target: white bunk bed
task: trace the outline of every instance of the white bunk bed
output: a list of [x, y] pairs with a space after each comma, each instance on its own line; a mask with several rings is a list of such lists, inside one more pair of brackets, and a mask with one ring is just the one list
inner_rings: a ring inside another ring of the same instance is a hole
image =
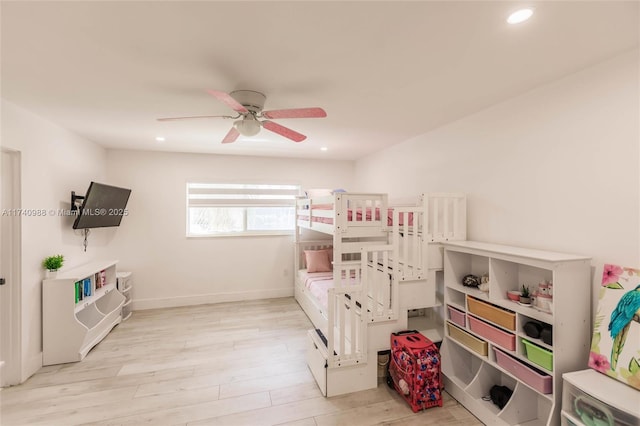
[[378, 351], [388, 349], [389, 333], [408, 328], [407, 310], [438, 305], [436, 294], [436, 271], [442, 269], [442, 251], [439, 242], [466, 239], [466, 197], [461, 194], [433, 194], [420, 196], [416, 204], [389, 208], [387, 194], [340, 193], [316, 198], [302, 198], [297, 201], [296, 218], [295, 297], [316, 328], [309, 332], [308, 364], [324, 394], [330, 396], [371, 388], [377, 385], [375, 356]]

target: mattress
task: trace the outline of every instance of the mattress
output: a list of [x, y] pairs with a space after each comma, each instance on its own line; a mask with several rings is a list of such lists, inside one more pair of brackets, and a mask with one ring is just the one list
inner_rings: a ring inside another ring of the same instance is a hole
[[[309, 292], [324, 309], [326, 309], [328, 305], [328, 290], [334, 286], [333, 276], [333, 272], [318, 272], [310, 273], [303, 269], [298, 271], [300, 281], [309, 291]], [[351, 277], [350, 284], [355, 284], [355, 277]]]
[[[375, 207], [375, 219], [372, 219], [372, 208], [365, 208], [365, 219], [363, 219], [363, 209], [355, 209], [355, 220], [354, 217], [354, 209], [348, 209], [347, 218], [348, 222], [356, 221], [357, 222], [369, 222], [373, 220], [380, 221], [380, 209]], [[333, 224], [333, 218], [329, 217], [320, 217], [312, 216], [311, 222], [329, 224]], [[409, 226], [413, 226], [413, 213], [410, 212], [406, 215], [401, 215], [399, 225], [404, 226], [404, 217], [408, 216]], [[387, 226], [393, 226], [393, 209], [389, 208], [387, 211]], [[333, 206], [324, 204], [322, 205], [312, 206], [312, 210], [331, 210]], [[309, 215], [299, 214], [298, 218], [304, 220], [309, 220]]]

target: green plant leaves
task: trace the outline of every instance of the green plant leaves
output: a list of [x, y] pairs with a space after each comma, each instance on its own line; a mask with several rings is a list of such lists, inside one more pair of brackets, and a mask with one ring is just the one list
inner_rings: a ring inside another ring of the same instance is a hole
[[44, 259], [42, 263], [42, 265], [45, 269], [52, 270], [57, 270], [61, 268], [64, 262], [64, 256], [60, 254], [58, 255], [50, 256]]
[[611, 283], [607, 285], [606, 284], [606, 288], [613, 289], [624, 289], [621, 285], [620, 283], [616, 282], [615, 283]]
[[601, 334], [600, 332], [596, 332], [593, 336], [591, 345], [591, 349], [593, 352], [600, 353], [599, 349], [599, 345], [601, 338]]

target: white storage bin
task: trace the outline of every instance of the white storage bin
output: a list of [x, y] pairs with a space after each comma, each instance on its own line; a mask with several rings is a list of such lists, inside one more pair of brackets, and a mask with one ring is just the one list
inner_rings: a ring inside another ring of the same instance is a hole
[[[628, 426], [638, 426], [640, 422], [640, 392], [613, 379], [593, 370], [585, 370], [577, 372], [565, 374], [563, 384], [563, 399], [562, 403], [563, 411], [567, 421], [579, 425], [605, 425]], [[606, 402], [605, 397], [611, 400]]]

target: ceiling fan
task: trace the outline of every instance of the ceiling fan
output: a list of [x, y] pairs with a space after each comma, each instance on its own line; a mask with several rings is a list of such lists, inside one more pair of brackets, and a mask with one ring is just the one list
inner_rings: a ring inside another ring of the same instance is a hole
[[208, 93], [233, 109], [238, 114], [234, 116], [198, 116], [163, 118], [159, 118], [158, 121], [170, 121], [196, 119], [223, 118], [234, 119], [233, 127], [229, 131], [221, 143], [234, 143], [240, 135], [247, 136], [253, 136], [259, 133], [261, 127], [285, 137], [295, 142], [300, 142], [306, 139], [306, 136], [270, 120], [288, 118], [324, 118], [327, 114], [323, 109], [318, 107], [262, 111], [266, 98], [264, 94], [256, 91], [248, 90], [237, 90], [230, 93], [214, 90], [207, 90]]

